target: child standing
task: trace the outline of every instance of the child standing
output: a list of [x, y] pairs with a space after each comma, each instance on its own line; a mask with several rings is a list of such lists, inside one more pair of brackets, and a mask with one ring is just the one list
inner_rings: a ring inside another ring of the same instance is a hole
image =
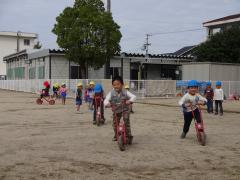
[[213, 99], [214, 93], [212, 88], [211, 87], [211, 82], [207, 82], [207, 86], [204, 92], [204, 94], [207, 100], [207, 112], [209, 113], [213, 113]]
[[197, 105], [205, 105], [207, 101], [207, 99], [203, 97], [200, 94], [196, 93], [198, 92], [198, 82], [195, 80], [190, 80], [188, 83], [188, 93], [187, 93], [180, 99], [179, 104], [183, 109], [184, 121], [183, 131], [181, 135], [181, 138], [185, 138], [187, 133], [188, 133], [193, 117], [194, 119], [192, 111], [194, 112], [195, 119], [196, 119], [199, 124], [201, 123], [200, 112]]
[[88, 107], [91, 112], [93, 109], [93, 102], [94, 92], [94, 88], [95, 84], [94, 81], [90, 81], [88, 90], [87, 94], [88, 98]]
[[[129, 105], [135, 101], [136, 100], [136, 96], [131, 93], [123, 88], [124, 87], [124, 83], [122, 77], [118, 76], [117, 76], [113, 78], [112, 83], [113, 88], [107, 95], [104, 101], [104, 106], [109, 107], [111, 107], [111, 104], [115, 107], [114, 110], [116, 114], [117, 119], [117, 123], [119, 123], [122, 116], [124, 114], [125, 117], [124, 117], [126, 129], [126, 133], [127, 143], [130, 144], [132, 143], [133, 135], [132, 137], [131, 131], [129, 114]], [[114, 134], [113, 141], [116, 141], [116, 126], [115, 117], [113, 114], [113, 124]], [[121, 105], [122, 101], [125, 101], [125, 104]]]
[[85, 86], [84, 97], [85, 104], [86, 103], [88, 103], [88, 91], [89, 85], [87, 83]]
[[77, 111], [80, 111], [80, 107], [82, 104], [82, 83], [78, 83], [77, 85], [76, 98], [76, 105]]
[[65, 105], [66, 101], [67, 91], [66, 84], [64, 83], [62, 83], [60, 90], [60, 92], [62, 100], [62, 104]]
[[59, 95], [59, 91], [60, 87], [58, 83], [54, 83], [53, 86], [53, 97], [58, 98]]
[[104, 95], [104, 91], [101, 84], [97, 83], [94, 88], [94, 92], [93, 105], [94, 109], [93, 116], [93, 124], [96, 124], [96, 113], [98, 112], [96, 112], [98, 108], [100, 108], [101, 118], [103, 121], [103, 122], [105, 121], [104, 114], [104, 108], [103, 103]]
[[215, 115], [218, 115], [218, 105], [220, 109], [220, 114], [222, 117], [223, 113], [223, 109], [222, 104], [224, 99], [224, 95], [222, 87], [221, 89], [222, 83], [219, 81], [217, 81], [216, 84], [216, 89], [214, 91], [214, 98], [213, 98], [215, 102]]

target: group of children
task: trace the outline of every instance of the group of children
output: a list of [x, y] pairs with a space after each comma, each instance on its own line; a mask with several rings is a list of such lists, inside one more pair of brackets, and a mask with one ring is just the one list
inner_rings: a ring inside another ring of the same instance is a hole
[[213, 101], [215, 101], [215, 115], [218, 115], [218, 107], [220, 110], [220, 114], [222, 117], [223, 113], [223, 109], [222, 105], [224, 98], [224, 93], [222, 87], [221, 89], [222, 83], [219, 81], [217, 81], [216, 83], [216, 87], [213, 91], [213, 88], [211, 86], [211, 82], [207, 82], [207, 86], [204, 92], [204, 94], [207, 100], [207, 112], [209, 113], [213, 113]]
[[[124, 83], [122, 77], [117, 76], [112, 79], [112, 85], [113, 89], [105, 97], [104, 92], [102, 85], [98, 83], [96, 84], [92, 81], [87, 85], [85, 87], [84, 95], [83, 94], [83, 87], [82, 83], [77, 83], [76, 98], [76, 103], [77, 111], [79, 111], [82, 104], [82, 98], [84, 97], [86, 103], [88, 103], [88, 107], [90, 111], [93, 111], [93, 124], [96, 124], [96, 112], [97, 108], [101, 108], [100, 109], [101, 116], [103, 121], [105, 121], [104, 114], [104, 107], [112, 107], [114, 106], [113, 125], [114, 135], [113, 140], [116, 141], [116, 121], [118, 124], [123, 114], [126, 117], [124, 117], [126, 128], [126, 134], [127, 142], [131, 142], [133, 137], [131, 132], [130, 121], [130, 113], [133, 112], [131, 104], [136, 100], [136, 96], [129, 91], [129, 87], [126, 85], [124, 88]], [[201, 124], [201, 117], [199, 107], [199, 105], [207, 105], [207, 109], [208, 113], [213, 113], [213, 101], [215, 101], [215, 114], [218, 115], [218, 106], [220, 109], [220, 115], [223, 115], [222, 103], [224, 99], [224, 94], [221, 85], [222, 85], [220, 81], [216, 82], [216, 88], [214, 91], [211, 86], [211, 82], [208, 82], [204, 94], [205, 98], [198, 93], [198, 83], [195, 79], [188, 82], [188, 90], [186, 94], [180, 99], [179, 104], [182, 107], [184, 119], [183, 132], [182, 130], [181, 138], [185, 138], [191, 124], [192, 119], [195, 118], [198, 124]], [[67, 93], [67, 88], [64, 82], [61, 87], [56, 83], [53, 86], [53, 92], [55, 96], [61, 95], [62, 99], [62, 103], [65, 104], [66, 97]], [[44, 82], [45, 87], [42, 91], [41, 97], [45, 96], [49, 96], [50, 83]], [[121, 104], [123, 100], [126, 103]], [[117, 122], [115, 119], [117, 116]]]
[[[54, 83], [53, 86], [53, 98], [56, 98], [61, 97], [62, 101], [62, 104], [65, 105], [66, 101], [67, 92], [66, 83], [65, 85], [64, 81], [60, 87], [58, 83]], [[47, 81], [46, 80], [43, 84], [44, 87], [41, 92], [40, 97], [41, 99], [45, 97], [50, 97], [49, 90], [50, 92], [50, 83]]]
[[[112, 83], [113, 89], [108, 93], [105, 98], [103, 87], [100, 83], [94, 83], [94, 81], [90, 81], [90, 83], [85, 86], [85, 90], [83, 95], [83, 87], [82, 83], [77, 83], [76, 97], [75, 99], [76, 103], [76, 107], [77, 111], [80, 111], [80, 107], [82, 104], [82, 100], [84, 97], [85, 102], [88, 103], [88, 107], [89, 111], [93, 112], [93, 124], [96, 124], [96, 114], [97, 108], [100, 108], [101, 117], [103, 121], [105, 121], [104, 112], [104, 107], [110, 107], [114, 106], [117, 108], [114, 110], [113, 121], [113, 126], [114, 134], [113, 141], [116, 141], [116, 122], [114, 118], [117, 117], [117, 122], [119, 123], [123, 113], [125, 117], [124, 117], [126, 128], [126, 138], [128, 143], [131, 144], [133, 137], [131, 132], [130, 121], [130, 113], [133, 113], [132, 104], [135, 100], [136, 96], [129, 91], [129, 86], [124, 84], [122, 77], [117, 76], [112, 79]], [[53, 83], [53, 97], [62, 97], [62, 104], [65, 104], [66, 100], [67, 92], [66, 84], [62, 82], [61, 88], [58, 83]], [[41, 93], [41, 98], [46, 97], [50, 97], [49, 93], [50, 85], [48, 81], [44, 81], [44, 88]], [[125, 104], [121, 104], [124, 99]]]

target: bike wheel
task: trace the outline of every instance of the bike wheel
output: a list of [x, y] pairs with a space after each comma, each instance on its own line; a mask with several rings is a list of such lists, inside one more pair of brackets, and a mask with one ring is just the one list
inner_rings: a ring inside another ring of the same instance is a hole
[[49, 104], [52, 105], [56, 104], [55, 103], [55, 100], [51, 99], [50, 101], [49, 99]]
[[123, 151], [125, 150], [125, 147], [123, 137], [123, 132], [120, 136], [119, 134], [118, 141], [118, 145], [120, 150]]
[[43, 102], [41, 98], [38, 98], [36, 101], [37, 104], [41, 105]]

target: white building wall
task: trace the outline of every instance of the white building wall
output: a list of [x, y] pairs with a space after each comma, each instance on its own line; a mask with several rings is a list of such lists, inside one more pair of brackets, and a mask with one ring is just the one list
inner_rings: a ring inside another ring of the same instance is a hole
[[130, 79], [130, 60], [128, 59], [123, 59], [123, 79]]
[[[17, 36], [14, 36], [14, 33], [12, 33], [8, 35], [8, 33], [1, 33], [0, 31], [0, 75], [6, 75], [6, 65], [3, 61], [3, 57], [13, 53], [16, 53], [17, 51]], [[34, 37], [28, 36], [30, 37], [20, 37], [19, 40], [19, 49], [20, 51], [26, 49], [33, 49], [34, 45], [34, 39], [38, 38], [37, 37], [36, 33]], [[30, 44], [29, 46], [25, 46], [24, 43], [24, 39], [28, 39], [30, 40]], [[25, 35], [23, 32], [22, 35], [26, 36]], [[31, 35], [33, 35], [32, 32]]]
[[[69, 77], [69, 61], [63, 56], [51, 56], [51, 78], [54, 79], [68, 79]], [[48, 63], [49, 65], [49, 60]], [[49, 70], [48, 71], [49, 73]]]
[[187, 64], [182, 66], [182, 80], [188, 80], [192, 79], [199, 80], [210, 80], [210, 76], [209, 71], [210, 67], [209, 66], [211, 65], [207, 64]]
[[210, 78], [211, 80], [232, 81], [240, 81], [240, 65], [225, 65], [211, 64], [210, 67]]
[[104, 65], [103, 67], [99, 69], [89, 68], [88, 71], [88, 78], [91, 79], [104, 79], [105, 69]]

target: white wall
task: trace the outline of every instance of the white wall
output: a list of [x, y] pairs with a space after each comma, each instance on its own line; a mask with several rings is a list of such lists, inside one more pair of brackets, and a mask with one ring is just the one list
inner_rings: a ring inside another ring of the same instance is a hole
[[54, 79], [68, 79], [69, 77], [69, 61], [63, 56], [51, 56], [51, 78]]
[[[3, 57], [13, 53], [16, 53], [17, 49], [17, 37], [11, 36], [1, 36], [0, 34], [0, 75], [6, 75], [6, 65], [3, 61]], [[20, 51], [24, 49], [33, 49], [34, 45], [34, 38], [28, 37], [25, 38], [21, 37], [19, 41], [19, 47]], [[24, 39], [28, 39], [30, 40], [30, 44], [29, 46], [25, 46], [24, 43]]]
[[240, 66], [238, 65], [225, 65], [211, 64], [210, 69], [210, 79], [213, 80], [230, 81], [240, 81]]
[[192, 79], [201, 80], [210, 80], [209, 67], [210, 69], [209, 65], [210, 66], [209, 64], [186, 64], [188, 65], [183, 65], [182, 68], [182, 80], [188, 80]]

